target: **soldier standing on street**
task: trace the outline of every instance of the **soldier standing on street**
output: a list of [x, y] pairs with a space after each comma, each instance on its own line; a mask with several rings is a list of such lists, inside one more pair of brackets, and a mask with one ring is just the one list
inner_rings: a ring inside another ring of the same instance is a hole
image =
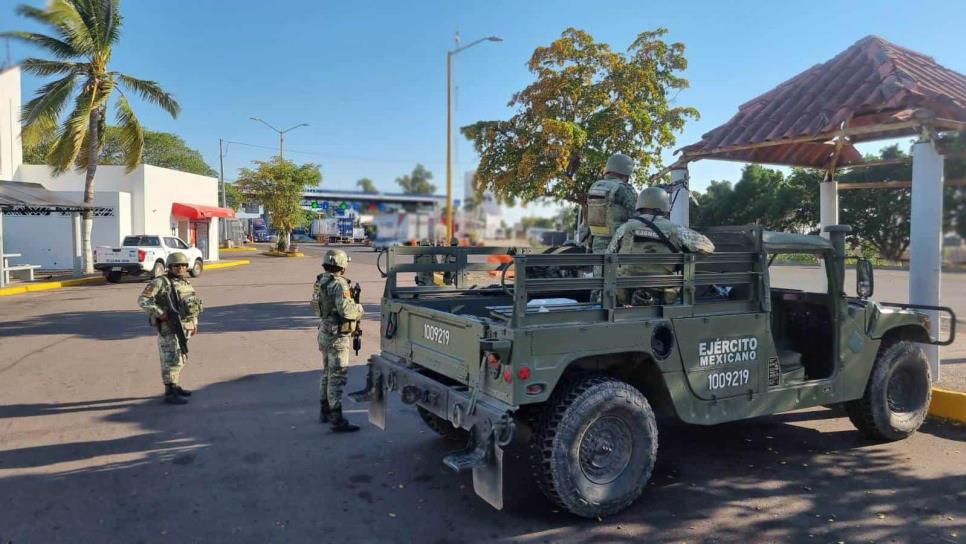
[[[670, 211], [670, 204], [667, 192], [660, 187], [649, 187], [641, 191], [636, 204], [636, 215], [618, 228], [607, 249], [607, 253], [636, 254], [685, 252], [707, 254], [714, 252], [715, 248], [711, 240], [696, 231], [671, 222], [667, 217]], [[671, 304], [677, 298], [679, 289], [673, 288], [639, 288], [637, 289], [617, 289], [618, 304], [627, 305]], [[618, 272], [618, 276], [636, 276], [656, 274], [673, 274], [676, 267], [668, 265], [651, 264], [647, 265], [622, 265]], [[689, 205], [686, 200], [682, 205]]]
[[182, 253], [173, 253], [166, 258], [167, 273], [152, 280], [144, 289], [138, 299], [138, 305], [148, 314], [151, 325], [157, 329], [160, 355], [162, 379], [165, 387], [164, 402], [168, 404], [186, 404], [191, 392], [182, 388], [179, 383], [181, 371], [187, 360], [187, 339], [198, 333], [198, 317], [204, 308], [202, 302], [187, 279], [189, 263], [187, 257]]
[[344, 277], [350, 259], [343, 250], [334, 249], [326, 252], [323, 261], [324, 273], [318, 275], [313, 290], [312, 305], [317, 316], [321, 318], [317, 337], [319, 349], [322, 353], [322, 368], [320, 382], [320, 422], [331, 422], [332, 432], [345, 432], [358, 431], [359, 427], [348, 422], [342, 415], [342, 393], [347, 380], [346, 374], [349, 361], [352, 335], [364, 314], [363, 307], [354, 301], [350, 289], [350, 281]]
[[629, 182], [634, 169], [634, 160], [626, 154], [618, 153], [611, 156], [606, 163], [604, 178], [591, 185], [587, 195], [587, 224], [589, 228], [589, 234], [593, 237], [591, 246], [594, 253], [601, 253], [605, 252], [618, 227], [633, 215], [638, 194]]

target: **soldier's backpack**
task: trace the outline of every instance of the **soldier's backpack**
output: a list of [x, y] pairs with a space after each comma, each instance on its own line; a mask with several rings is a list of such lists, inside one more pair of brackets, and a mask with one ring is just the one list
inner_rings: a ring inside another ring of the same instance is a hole
[[618, 179], [602, 179], [594, 183], [589, 190], [587, 198], [588, 206], [587, 222], [592, 236], [599, 237], [613, 237], [617, 227], [625, 222], [628, 218], [627, 210], [616, 202], [616, 196], [623, 182]]

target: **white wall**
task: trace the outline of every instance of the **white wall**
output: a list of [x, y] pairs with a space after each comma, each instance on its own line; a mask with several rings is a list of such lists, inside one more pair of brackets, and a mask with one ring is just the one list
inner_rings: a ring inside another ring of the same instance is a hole
[[[219, 206], [217, 178], [171, 170], [148, 165], [144, 165], [144, 201], [147, 205], [144, 211], [144, 232], [169, 232], [172, 220], [171, 209], [173, 203], [197, 204], [209, 206]], [[219, 242], [217, 220], [212, 220], [209, 229], [209, 261], [219, 260], [218, 247]]]
[[20, 118], [21, 98], [21, 73], [19, 67], [14, 66], [0, 72], [0, 179], [7, 180], [13, 180], [17, 170], [22, 162], [22, 151]]
[[[70, 214], [53, 213], [47, 216], [4, 216], [4, 253], [22, 253], [22, 258], [11, 259], [11, 264], [32, 264], [39, 265], [45, 269], [71, 269], [73, 265], [72, 219]], [[109, 207], [115, 209], [113, 217], [95, 217], [92, 242], [95, 247], [101, 245], [114, 246], [119, 245], [124, 236], [131, 234], [130, 221], [131, 194], [122, 192], [106, 192], [95, 195], [95, 205], [99, 207]], [[83, 198], [82, 192], [59, 192], [55, 193], [67, 199], [78, 201]]]

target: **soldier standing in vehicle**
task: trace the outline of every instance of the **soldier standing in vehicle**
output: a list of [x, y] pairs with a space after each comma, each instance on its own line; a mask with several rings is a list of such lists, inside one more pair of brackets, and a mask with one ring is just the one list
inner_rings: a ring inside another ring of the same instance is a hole
[[[419, 286], [427, 286], [434, 285], [434, 276], [432, 271], [426, 271], [424, 272], [417, 272], [415, 276], [415, 283]], [[414, 255], [413, 264], [437, 264], [436, 256], [431, 254]], [[431, 247], [432, 245], [428, 238], [424, 238], [419, 241], [419, 247]]]
[[[607, 253], [636, 254], [685, 252], [707, 254], [713, 253], [715, 248], [711, 240], [696, 231], [671, 222], [667, 217], [670, 212], [670, 204], [667, 192], [660, 187], [649, 187], [641, 191], [635, 206], [636, 215], [618, 228], [607, 249]], [[639, 288], [637, 289], [618, 289], [617, 296], [618, 304], [630, 305], [670, 304], [678, 297], [679, 288]], [[618, 276], [635, 276], [657, 274], [675, 274], [675, 267], [670, 265], [648, 264], [646, 265], [622, 265], [618, 272]]]
[[593, 183], [587, 193], [587, 223], [592, 240], [591, 246], [594, 253], [604, 253], [617, 229], [633, 215], [638, 194], [629, 182], [634, 169], [634, 161], [629, 155], [617, 153], [608, 158], [605, 168], [604, 178]]
[[138, 299], [138, 305], [148, 314], [151, 325], [157, 329], [160, 355], [162, 381], [165, 387], [164, 403], [180, 405], [188, 403], [186, 397], [191, 396], [191, 391], [184, 389], [180, 386], [180, 374], [187, 360], [187, 339], [198, 333], [198, 317], [204, 308], [201, 300], [187, 279], [189, 263], [187, 257], [182, 253], [173, 253], [166, 258], [167, 274], [155, 278], [144, 289]]
[[359, 427], [348, 422], [342, 415], [342, 399], [350, 353], [352, 335], [363, 316], [363, 307], [353, 300], [348, 279], [344, 277], [350, 259], [343, 250], [334, 249], [326, 252], [323, 261], [324, 273], [318, 275], [313, 290], [312, 306], [317, 316], [321, 318], [317, 337], [319, 349], [322, 353], [322, 368], [320, 382], [320, 423], [331, 422], [332, 432], [345, 432], [358, 431]]

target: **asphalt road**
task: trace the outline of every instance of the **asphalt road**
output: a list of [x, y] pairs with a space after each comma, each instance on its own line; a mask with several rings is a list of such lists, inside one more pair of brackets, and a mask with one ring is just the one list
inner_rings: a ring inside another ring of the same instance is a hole
[[[834, 410], [818, 409], [708, 428], [663, 422], [660, 431], [660, 454], [651, 485], [631, 509], [602, 521], [584, 521], [555, 510], [528, 481], [517, 447], [508, 453], [506, 509], [496, 512], [474, 495], [470, 476], [449, 474], [439, 459], [453, 447], [424, 427], [412, 409], [393, 401], [387, 433], [368, 426], [353, 435], [333, 435], [316, 422], [319, 356], [315, 344], [315, 321], [308, 303], [321, 249], [310, 248], [306, 259], [253, 258], [252, 266], [209, 272], [194, 282], [207, 307], [182, 381], [196, 392], [188, 406], [163, 406], [155, 338], [135, 302], [143, 283], [71, 288], [0, 299], [0, 542], [551, 542], [966, 542], [966, 427], [930, 422], [910, 440], [891, 444], [868, 443]], [[373, 267], [374, 254], [356, 251], [349, 276], [363, 283], [367, 311], [376, 312], [382, 285]], [[367, 322], [362, 363], [377, 346], [377, 319]], [[362, 367], [350, 371], [350, 390], [362, 385]], [[363, 409], [355, 408], [348, 417], [364, 424]]]

